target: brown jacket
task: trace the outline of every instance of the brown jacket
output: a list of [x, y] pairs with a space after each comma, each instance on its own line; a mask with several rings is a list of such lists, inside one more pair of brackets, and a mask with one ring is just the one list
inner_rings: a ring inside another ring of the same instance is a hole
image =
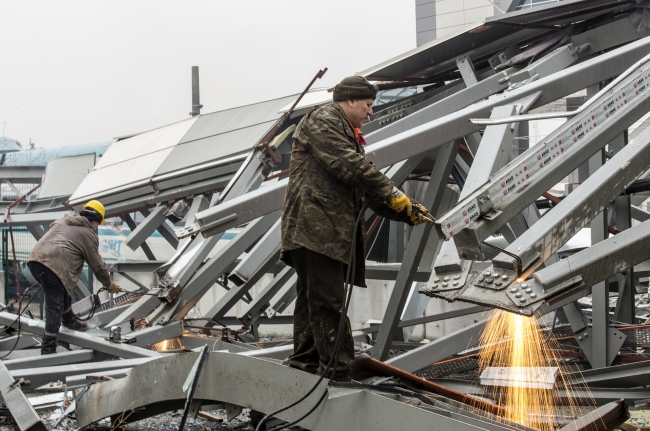
[[105, 286], [109, 286], [112, 282], [108, 271], [99, 253], [99, 240], [98, 235], [92, 228], [91, 224], [86, 218], [75, 213], [70, 213], [52, 223], [47, 232], [36, 244], [29, 255], [29, 261], [35, 261], [44, 265], [57, 275], [71, 296], [72, 296], [83, 269], [84, 261], [86, 261], [99, 281]]

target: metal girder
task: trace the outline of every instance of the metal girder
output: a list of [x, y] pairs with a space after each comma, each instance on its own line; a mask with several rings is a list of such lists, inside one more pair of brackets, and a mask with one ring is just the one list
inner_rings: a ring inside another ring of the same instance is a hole
[[[181, 291], [176, 299], [171, 305], [176, 307], [170, 320], [181, 320], [187, 313], [213, 285], [217, 279], [225, 270], [229, 266], [243, 253], [269, 230], [274, 223], [279, 219], [280, 215], [279, 211], [265, 216], [256, 221], [251, 223], [226, 245], [221, 249], [219, 253], [204, 265], [187, 284]], [[231, 292], [236, 289], [232, 289], [227, 293], [227, 297]]]
[[211, 317], [215, 321], [219, 321], [231, 308], [235, 306], [237, 302], [243, 298], [262, 277], [265, 274], [272, 268], [275, 262], [279, 259], [280, 254], [279, 250], [271, 255], [267, 256], [265, 261], [257, 272], [252, 275], [246, 282], [240, 286], [232, 287], [206, 314], [206, 316]]
[[0, 166], [0, 179], [9, 181], [16, 184], [40, 184], [42, 180], [45, 170], [45, 166]]
[[[402, 264], [378, 264], [368, 261], [366, 264], [366, 269], [365, 271], [366, 279], [377, 280], [394, 280], [397, 278], [401, 265]], [[423, 268], [419, 267], [416, 271], [413, 277], [413, 281], [427, 282], [431, 274], [431, 269], [427, 268]]]
[[136, 250], [148, 238], [156, 231], [161, 224], [165, 223], [166, 219], [166, 213], [169, 209], [169, 205], [159, 205], [149, 213], [148, 209], [147, 212], [141, 211], [145, 218], [135, 229], [134, 228], [125, 240], [126, 245], [133, 250]]
[[[139, 244], [146, 257], [151, 261], [155, 261], [156, 258], [149, 246], [146, 242], [146, 238]], [[127, 225], [132, 232], [136, 230], [137, 228], [136, 224], [130, 214], [126, 213], [119, 216]], [[115, 265], [117, 264], [112, 264]]]
[[[477, 163], [472, 164], [465, 185], [458, 199], [463, 200], [485, 184], [493, 174], [503, 168], [512, 156], [512, 144], [518, 128], [518, 123], [486, 127], [481, 143], [476, 154]], [[454, 244], [449, 241], [443, 244], [434, 266], [435, 274], [432, 279], [445, 277], [444, 273], [462, 271], [461, 262], [458, 252]], [[535, 93], [511, 104], [494, 108], [491, 118], [497, 118], [527, 112], [532, 104], [540, 97], [541, 93]], [[444, 290], [450, 288], [444, 285]]]
[[245, 326], [251, 326], [266, 310], [270, 305], [271, 300], [279, 291], [285, 285], [294, 278], [295, 270], [290, 267], [285, 267], [253, 300], [247, 305], [238, 317]]
[[467, 54], [457, 58], [456, 59], [456, 63], [461, 74], [463, 80], [468, 88], [478, 83], [479, 81], [478, 75], [475, 68], [473, 63]]
[[146, 291], [150, 290], [149, 288], [141, 283], [136, 279], [124, 272], [118, 272], [120, 275], [128, 280], [144, 291]]
[[152, 273], [158, 268], [166, 262], [163, 261], [135, 261], [131, 262], [109, 262], [106, 264], [109, 271], [114, 272], [122, 273], [123, 272], [127, 273], [136, 272], [145, 272]]
[[[635, 65], [588, 103], [589, 108], [564, 124], [542, 141], [492, 176], [489, 182], [464, 199], [458, 206], [436, 222], [436, 228], [445, 239], [453, 238], [462, 256], [472, 259], [483, 259], [480, 243], [501, 226], [518, 214], [542, 194], [588, 159], [592, 155], [650, 109], [650, 100], [644, 92], [650, 69], [647, 58]], [[464, 212], [473, 217], [475, 221], [469, 221]]]
[[567, 375], [567, 381], [572, 382], [578, 382], [589, 387], [610, 388], [614, 388], [637, 387], [650, 385], [650, 361], [643, 361], [627, 364], [598, 368], [576, 372]]
[[1, 361], [9, 371], [23, 369], [50, 366], [54, 366], [93, 361], [94, 355], [92, 350], [74, 350], [76, 351], [71, 351], [27, 358], [21, 358], [5, 360]]
[[[295, 273], [281, 288], [277, 294], [272, 298], [268, 307], [266, 308], [265, 313], [268, 318], [273, 320], [281, 318], [285, 316], [276, 316], [280, 313], [284, 312], [289, 305], [296, 299], [297, 295], [296, 287], [298, 278]], [[218, 320], [223, 323], [223, 318]], [[260, 319], [258, 318], [258, 324]]]
[[[324, 392], [328, 391], [325, 400], [313, 413], [299, 423], [301, 427], [316, 431], [325, 431], [347, 429], [374, 429], [378, 431], [399, 429], [407, 421], [411, 430], [431, 430], [432, 424], [441, 430], [460, 431], [487, 429], [492, 430], [515, 429], [509, 425], [490, 420], [487, 416], [473, 416], [468, 411], [454, 408], [452, 403], [436, 402], [436, 408], [431, 409], [405, 405], [406, 398], [398, 400], [383, 393], [359, 389], [328, 388], [326, 379], [306, 400], [292, 408], [280, 413], [276, 417], [284, 421], [297, 419], [309, 411]], [[317, 376], [261, 359], [223, 352], [211, 352], [208, 356], [193, 399], [207, 402], [223, 402], [252, 409], [261, 412], [271, 412], [293, 402], [299, 394], [305, 393], [319, 380]], [[178, 408], [172, 401], [177, 400], [181, 407], [186, 399], [181, 387], [198, 354], [194, 352], [171, 356], [133, 368], [127, 377], [91, 386], [86, 395], [78, 400], [76, 413], [79, 425], [83, 427], [105, 417], [148, 406], [146, 410], [133, 413], [132, 420], [137, 420], [162, 411]], [[174, 373], [167, 374], [165, 379], [157, 379], [161, 369], [173, 369]], [[248, 377], [242, 381], [242, 374]]]
[[172, 322], [166, 325], [156, 325], [132, 332], [123, 337], [127, 344], [144, 348], [157, 343], [182, 336], [183, 332], [183, 326], [182, 322]]
[[[466, 308], [465, 308], [423, 317], [400, 321], [398, 327], [402, 328], [444, 320], [450, 319], [452, 318], [465, 316], [471, 314], [483, 312], [489, 309], [481, 306], [471, 306]], [[366, 328], [362, 328], [361, 331], [369, 334], [378, 332], [381, 326], [377, 325], [377, 326]]]
[[0, 340], [0, 351], [20, 350], [39, 345], [40, 344], [38, 340], [28, 334], [21, 334], [8, 337]]
[[42, 421], [23, 393], [20, 386], [14, 384], [15, 379], [6, 368], [4, 364], [0, 362], [0, 392], [5, 403], [16, 423], [21, 431], [47, 431], [47, 428]]
[[[429, 107], [422, 110], [376, 132], [379, 142], [367, 146], [366, 151], [367, 157], [380, 169], [400, 161], [429, 151], [446, 143], [461, 138], [479, 130], [480, 126], [473, 125], [466, 119], [487, 117], [493, 108], [515, 102], [524, 97], [541, 91], [542, 95], [531, 108], [538, 107], [615, 76], [624, 72], [630, 64], [638, 61], [650, 52], [650, 40], [645, 38], [550, 75], [525, 84], [503, 94], [474, 104], [463, 109], [452, 108], [441, 116], [431, 116]], [[191, 229], [177, 232], [180, 237], [202, 232], [205, 236], [218, 233], [276, 210], [281, 209], [288, 180], [283, 180], [197, 214], [196, 221]], [[383, 139], [382, 133], [390, 137]]]
[[[650, 236], [650, 221], [646, 221], [571, 256], [534, 273], [533, 279], [521, 283], [521, 289], [531, 288], [531, 293], [535, 293], [539, 301], [528, 306], [529, 314], [533, 312], [545, 302], [552, 308], [554, 304], [571, 294], [584, 292], [588, 288], [606, 279], [650, 258], [650, 250], [647, 246], [647, 241]], [[549, 307], [545, 307], [545, 311], [549, 311]]]
[[[411, 235], [400, 270], [396, 279], [373, 351], [373, 357], [382, 360], [386, 359], [390, 350], [405, 304], [425, 247], [427, 243], [432, 227], [428, 222], [414, 228]], [[441, 202], [451, 170], [459, 148], [459, 141], [447, 143], [441, 148], [431, 174], [430, 179], [421, 204], [428, 208], [437, 208]]]
[[[160, 357], [160, 353], [132, 346], [111, 342], [99, 337], [86, 333], [75, 331], [65, 328], [61, 328], [58, 337], [59, 340], [85, 348], [94, 350], [120, 357], [127, 358]], [[42, 336], [45, 331], [45, 322], [39, 320], [31, 319], [21, 316], [20, 319], [20, 325], [26, 331]], [[17, 328], [19, 323], [16, 320], [16, 315], [5, 312], [0, 312], [0, 324]]]
[[281, 219], [278, 219], [275, 223], [231, 272], [228, 278], [230, 280], [238, 286], [240, 286], [247, 282], [254, 274], [258, 272], [262, 265], [267, 261], [269, 256], [279, 254], [281, 246]]
[[0, 220], [0, 227], [42, 225], [48, 225], [52, 222], [62, 217], [70, 211], [60, 211], [58, 212], [26, 213], [11, 213], [7, 219], [8, 221]]
[[[501, 253], [492, 260], [492, 265], [479, 275], [477, 279], [453, 296], [453, 299], [481, 302], [485, 297], [484, 305], [489, 305], [513, 311], [526, 309], [530, 304], [540, 301], [534, 299], [539, 293], [519, 291], [515, 280], [525, 279], [602, 211], [630, 184], [645, 171], [650, 163], [650, 130], [647, 130], [633, 142], [626, 146], [571, 193], [571, 199], [565, 199], [546, 214], [541, 220], [530, 227]], [[493, 281], [493, 286], [482, 282], [481, 278]], [[494, 274], [499, 274], [501, 278], [493, 280]], [[533, 313], [531, 308], [526, 314]]]
[[[572, 388], [568, 390], [562, 389], [555, 389], [552, 396], [554, 400], [570, 400], [574, 403], [578, 403], [583, 402], [589, 406], [594, 400], [597, 405], [601, 405], [624, 398], [628, 402], [632, 403], [641, 400], [650, 398], [650, 389], [642, 388], [627, 389], [622, 387], [610, 388], [595, 387], [589, 386], [588, 390], [577, 388]], [[475, 382], [448, 378], [437, 378], [430, 381], [457, 391], [477, 396], [484, 396], [484, 388]]]
[[118, 379], [124, 377], [128, 375], [132, 368], [120, 368], [122, 369], [108, 370], [101, 370], [100, 372], [93, 374], [86, 374], [66, 376], [65, 381], [65, 385], [67, 390], [75, 389], [81, 387], [88, 385], [88, 384], [97, 383], [97, 379], [91, 377], [109, 377], [113, 379]]
[[444, 336], [422, 346], [414, 349], [408, 352], [385, 361], [385, 363], [408, 372], [414, 372], [466, 349], [473, 347], [479, 344], [480, 336], [487, 321], [486, 319], [478, 322]]
[[120, 369], [133, 367], [156, 359], [156, 356], [147, 358], [112, 360], [80, 364], [69, 364], [57, 366], [49, 366], [36, 368], [16, 369], [11, 371], [12, 379], [24, 378], [26, 382], [25, 386], [33, 389], [57, 380], [61, 381], [65, 381], [66, 377], [82, 374], [95, 374], [102, 371]]

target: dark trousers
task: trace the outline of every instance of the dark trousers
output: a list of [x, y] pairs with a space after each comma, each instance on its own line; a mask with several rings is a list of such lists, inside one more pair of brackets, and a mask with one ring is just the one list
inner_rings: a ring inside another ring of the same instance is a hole
[[[344, 284], [347, 265], [323, 255], [304, 248], [289, 251], [298, 278], [297, 285], [297, 296], [294, 313], [294, 354], [289, 357], [290, 366], [312, 373], [323, 373], [333, 353], [339, 329], [342, 307], [345, 295]], [[338, 353], [338, 364], [333, 377], [346, 377], [354, 358], [354, 345], [349, 321], [347, 317]]]
[[33, 275], [39, 282], [42, 286], [45, 298], [45, 309], [46, 313], [44, 341], [42, 345], [42, 353], [54, 353], [58, 342], [56, 341], [62, 321], [65, 326], [72, 326], [77, 320], [71, 309], [71, 298], [61, 281], [49, 268], [38, 262], [30, 261], [28, 266]]

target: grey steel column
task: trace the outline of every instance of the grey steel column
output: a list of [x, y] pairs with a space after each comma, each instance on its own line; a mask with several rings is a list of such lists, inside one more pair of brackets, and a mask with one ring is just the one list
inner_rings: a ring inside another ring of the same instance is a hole
[[[609, 302], [608, 287], [606, 281], [602, 281], [592, 286], [592, 330], [593, 328], [592, 360], [591, 365], [595, 368], [601, 368], [609, 365], [607, 358], [607, 347], [609, 323]], [[593, 245], [608, 238], [607, 207], [602, 212], [593, 219], [591, 223], [591, 244]], [[590, 176], [594, 175], [597, 171], [605, 162], [605, 150], [601, 150], [589, 159], [589, 166]]]
[[[412, 283], [420, 261], [422, 252], [427, 242], [432, 226], [427, 223], [414, 228], [399, 272], [386, 310], [373, 352], [373, 357], [384, 361], [388, 355], [393, 339], [398, 328], [399, 321]], [[459, 146], [459, 141], [448, 143], [440, 149], [425, 194], [425, 198], [422, 202], [424, 206], [433, 210], [438, 207], [445, 191], [447, 183]]]
[[166, 205], [160, 205], [152, 211], [140, 211], [146, 217], [128, 236], [125, 241], [126, 245], [133, 250], [136, 250], [161, 224], [165, 222], [166, 218], [165, 214], [170, 207]]
[[[136, 224], [130, 214], [126, 213], [120, 216], [127, 225], [132, 232], [137, 228]], [[148, 260], [156, 260], [155, 256], [146, 242], [142, 241], [140, 245]]]

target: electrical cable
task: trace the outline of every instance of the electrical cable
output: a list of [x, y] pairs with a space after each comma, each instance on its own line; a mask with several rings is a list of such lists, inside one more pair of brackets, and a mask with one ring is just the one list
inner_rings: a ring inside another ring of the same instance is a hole
[[[5, 333], [10, 328], [18, 321], [18, 325], [16, 337], [16, 341], [13, 346], [8, 352], [7, 354], [3, 355], [0, 359], [3, 359], [9, 356], [14, 351], [18, 344], [20, 337], [21, 330], [20, 317], [25, 310], [24, 309], [22, 311], [22, 303], [25, 296], [21, 296], [19, 301], [18, 310], [18, 315], [14, 322], [5, 329]], [[38, 294], [42, 288], [42, 284], [31, 297], [25, 306], [26, 309], [32, 301]], [[34, 283], [25, 291], [26, 295], [38, 283]]]
[[[311, 389], [296, 401], [282, 408], [265, 415], [256, 426], [255, 431], [261, 431], [263, 424], [272, 417], [297, 405], [302, 402], [314, 392], [331, 369], [333, 375], [338, 365], [338, 353], [343, 335], [343, 329], [347, 322], [346, 318], [351, 297], [353, 284], [355, 273], [357, 238], [358, 227], [365, 211], [370, 206], [367, 201], [359, 212], [354, 225], [350, 254], [344, 288], [346, 294], [341, 311], [341, 318], [339, 324], [339, 329], [334, 347], [329, 362], [317, 381]], [[326, 389], [322, 395], [312, 408], [305, 414], [299, 418], [289, 423], [273, 428], [268, 431], [277, 431], [294, 425], [306, 418], [320, 405], [328, 393]]]
[[89, 321], [95, 314], [97, 309], [98, 309], [101, 304], [101, 302], [98, 295], [103, 291], [108, 290], [104, 287], [103, 287], [95, 294], [91, 295], [92, 306], [88, 316], [84, 318], [78, 317], [77, 315], [77, 320], [82, 321]]

